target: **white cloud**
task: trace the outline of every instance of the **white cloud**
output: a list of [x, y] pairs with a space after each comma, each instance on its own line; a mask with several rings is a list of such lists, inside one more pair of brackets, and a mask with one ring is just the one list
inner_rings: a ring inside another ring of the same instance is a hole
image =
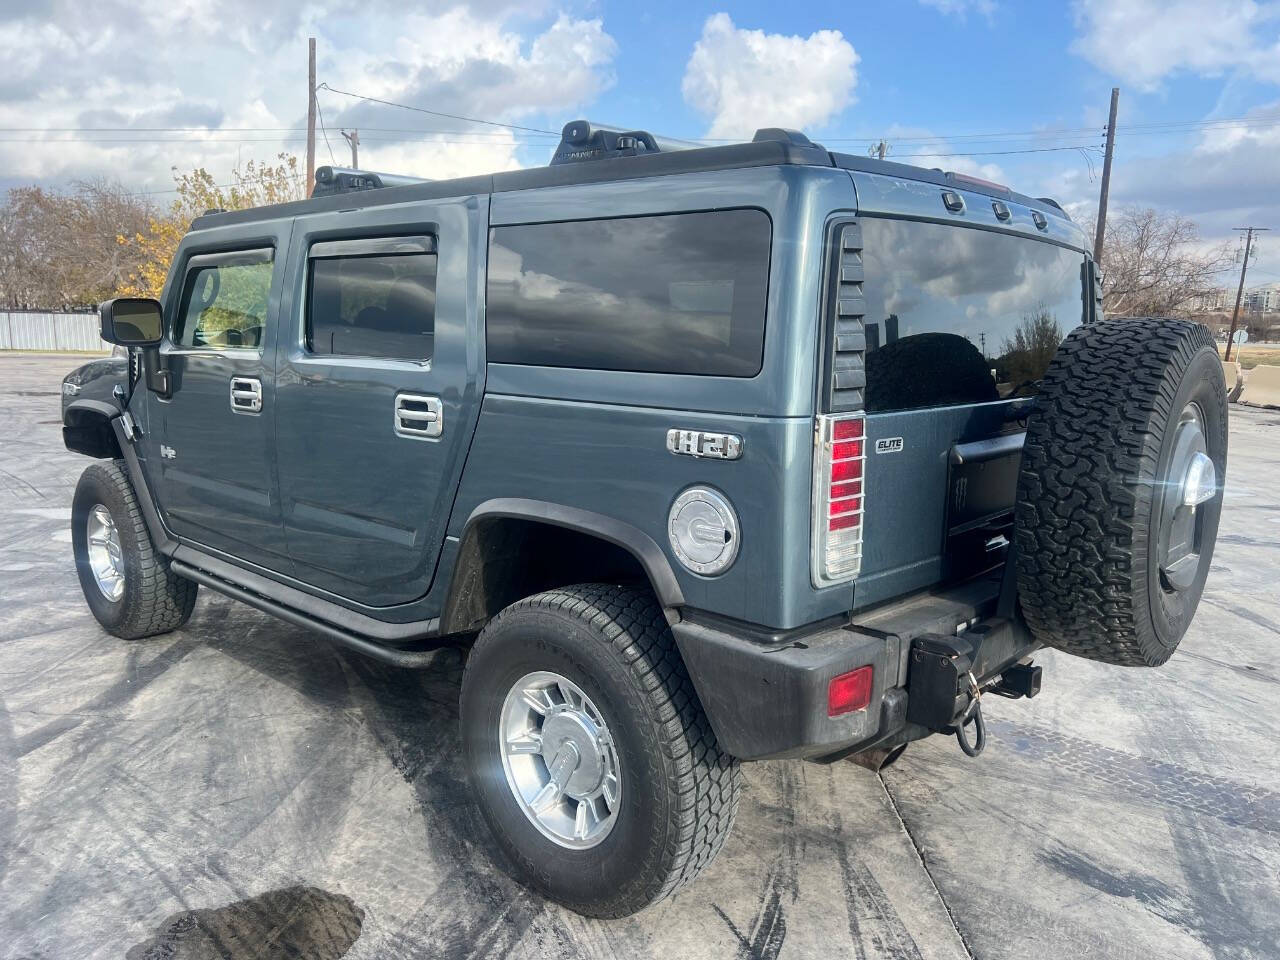
[[[1280, 130], [1280, 101], [1254, 109], [1242, 121], [1206, 130], [1197, 142], [1163, 154], [1135, 155], [1140, 143], [1119, 136], [1109, 202], [1111, 211], [1130, 205], [1177, 212], [1195, 222], [1206, 247], [1235, 241], [1234, 226], [1280, 224]], [[1047, 193], [1056, 196], [1079, 223], [1093, 218], [1097, 207], [1099, 185], [1078, 168], [1064, 169], [1043, 186]], [[1275, 235], [1264, 233], [1257, 268], [1257, 283], [1280, 280], [1280, 243], [1269, 239]], [[1256, 266], [1250, 265], [1251, 278]]]
[[822, 126], [854, 101], [859, 55], [838, 30], [820, 30], [805, 38], [737, 28], [727, 13], [718, 13], [708, 18], [687, 64], [682, 87], [685, 102], [711, 118], [707, 137], [750, 137], [758, 127], [777, 126], [803, 129]]
[[[337, 0], [295, 0], [269, 5], [243, 0], [104, 0], [87, 9], [71, 0], [48, 0], [22, 11], [6, 8], [0, 14], [0, 128], [41, 128], [0, 136], [0, 179], [57, 181], [103, 174], [114, 175], [139, 189], [164, 190], [173, 185], [170, 168], [205, 167], [224, 183], [238, 162], [304, 152], [306, 36], [318, 36], [318, 78], [333, 87], [434, 110], [556, 130], [612, 84], [616, 44], [599, 19], [579, 19], [506, 0], [471, 0], [471, 4], [406, 8], [392, 0], [370, 0], [357, 12]], [[438, 178], [518, 167], [525, 138], [502, 128], [480, 126], [377, 105], [321, 91], [319, 98], [335, 160], [343, 164], [350, 156], [338, 128], [360, 127], [362, 166]], [[101, 139], [167, 139], [171, 142], [87, 143], [51, 128], [128, 128], [100, 134]], [[206, 127], [216, 130], [141, 132], [138, 127]], [[317, 163], [329, 163], [329, 148], [318, 138]]]
[[922, 5], [934, 8], [943, 14], [956, 16], [962, 19], [970, 12], [976, 13], [990, 20], [996, 9], [996, 3], [992, 0], [918, 0]]
[[1280, 82], [1280, 9], [1274, 4], [1261, 4], [1248, 0], [1076, 0], [1075, 15], [1081, 33], [1071, 45], [1072, 51], [1102, 69], [1145, 90], [1155, 89], [1166, 76], [1185, 71], [1203, 75], [1214, 75], [1240, 69], [1269, 82]]

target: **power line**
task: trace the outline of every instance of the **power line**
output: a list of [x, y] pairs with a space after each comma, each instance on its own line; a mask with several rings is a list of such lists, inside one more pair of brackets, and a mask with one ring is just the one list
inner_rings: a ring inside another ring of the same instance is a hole
[[[211, 185], [216, 189], [228, 189], [240, 187], [256, 182], [264, 183], [273, 178], [271, 174], [264, 174], [259, 176], [242, 178], [236, 182], [215, 184]], [[155, 196], [176, 193], [180, 192], [180, 188], [174, 187], [161, 190], [139, 191], [126, 194], [128, 196], [138, 197]], [[304, 178], [301, 174], [280, 174], [281, 178], [298, 183], [302, 182]]]
[[[0, 126], [0, 132], [261, 132], [286, 131], [301, 132], [304, 128], [283, 126], [218, 127], [202, 126], [81, 126], [59, 127], [33, 126]], [[1021, 131], [1002, 131], [990, 133], [942, 133], [916, 137], [894, 137], [895, 142], [927, 142], [939, 139], [955, 140], [974, 139], [984, 140], [1007, 137], [1066, 137], [1100, 132], [1100, 127], [1044, 128]], [[1161, 130], [1246, 123], [1257, 126], [1280, 125], [1280, 116], [1274, 117], [1242, 117], [1205, 120], [1171, 121], [1146, 124], [1122, 124], [1117, 126], [1118, 132], [1130, 134], [1149, 129]], [[473, 118], [440, 113], [370, 97], [359, 98], [444, 117], [526, 131], [543, 136], [561, 136], [558, 132], [518, 126]], [[385, 132], [463, 132], [420, 128], [362, 127]], [[827, 142], [877, 142], [881, 138], [823, 137]], [[701, 142], [741, 142], [735, 138], [689, 138]], [[337, 90], [322, 83], [317, 88], [354, 97], [360, 96]], [[464, 131], [474, 135], [482, 135], [482, 131]]]
[[556, 136], [560, 134], [548, 130], [440, 112], [341, 90], [332, 87], [323, 81], [316, 89], [324, 89], [337, 94], [361, 100], [440, 117], [521, 131]]
[[1102, 148], [1092, 144], [1086, 145], [1060, 146], [994, 151], [954, 152], [928, 152], [895, 154], [899, 157], [951, 157], [992, 156], [1066, 151], [1089, 150], [1100, 152]]
[[334, 157], [325, 126], [322, 112], [320, 108], [318, 98], [316, 99], [316, 107], [322, 133], [326, 146], [330, 156], [331, 164], [336, 165], [336, 161]]

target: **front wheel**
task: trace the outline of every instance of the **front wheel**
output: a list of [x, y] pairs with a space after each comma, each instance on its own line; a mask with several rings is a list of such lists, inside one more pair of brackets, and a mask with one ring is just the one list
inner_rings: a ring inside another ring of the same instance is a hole
[[198, 585], [171, 572], [168, 560], [153, 548], [134, 489], [120, 462], [96, 462], [85, 469], [76, 487], [72, 508], [72, 542], [78, 575], [87, 604], [97, 620], [109, 633], [124, 639], [136, 639], [169, 632], [185, 624], [193, 611]]
[[462, 738], [469, 777], [496, 840], [527, 885], [580, 913], [601, 917], [627, 916], [665, 897], [695, 877], [713, 859], [729, 833], [741, 788], [739, 763], [721, 751], [700, 706], [660, 608], [647, 593], [614, 585], [586, 584], [543, 593], [508, 607], [484, 629], [470, 655], [463, 680], [461, 703]]

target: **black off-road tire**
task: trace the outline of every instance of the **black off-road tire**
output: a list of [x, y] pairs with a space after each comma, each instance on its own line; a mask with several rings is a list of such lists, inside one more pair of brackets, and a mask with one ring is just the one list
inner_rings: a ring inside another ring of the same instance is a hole
[[[741, 781], [740, 762], [721, 751], [695, 693], [661, 609], [647, 592], [616, 585], [586, 584], [544, 592], [508, 607], [485, 627], [470, 654], [462, 683], [460, 710], [465, 761], [472, 786], [499, 846], [528, 886], [579, 913], [597, 917], [624, 917], [659, 901], [693, 879], [716, 856], [729, 833], [737, 808]], [[553, 671], [577, 684], [600, 709], [616, 746], [622, 782], [620, 807], [612, 830], [595, 847], [567, 850], [539, 832], [519, 806], [506, 779], [500, 753], [498, 726], [504, 700], [515, 682], [532, 671]]]
[[[72, 509], [72, 541], [77, 571], [86, 601], [92, 613], [105, 630], [121, 639], [133, 640], [169, 632], [183, 625], [189, 618], [195, 605], [198, 584], [172, 573], [167, 559], [154, 549], [132, 486], [121, 461], [94, 462], [84, 470], [74, 493]], [[125, 566], [125, 593], [113, 602], [99, 588], [88, 559], [87, 522], [90, 513], [99, 503], [107, 508], [115, 525]]]
[[[1017, 584], [1020, 606], [1036, 639], [1060, 650], [1110, 664], [1158, 666], [1172, 655], [1192, 619], [1207, 577], [1220, 515], [1227, 446], [1226, 388], [1214, 340], [1201, 324], [1150, 318], [1116, 318], [1078, 327], [1062, 342], [1041, 384], [1038, 406], [1030, 421], [1021, 464], [1016, 507]], [[1170, 590], [1159, 569], [1160, 478], [1166, 477], [1178, 418], [1193, 402], [1202, 415], [1205, 446], [1217, 472], [1217, 495], [1198, 507], [1202, 546], [1194, 582], [1184, 590]]]

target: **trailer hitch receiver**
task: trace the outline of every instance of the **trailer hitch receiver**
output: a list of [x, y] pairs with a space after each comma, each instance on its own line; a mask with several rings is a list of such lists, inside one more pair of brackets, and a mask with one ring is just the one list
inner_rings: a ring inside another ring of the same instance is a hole
[[982, 690], [973, 672], [973, 645], [962, 636], [923, 635], [913, 640], [908, 675], [908, 721], [919, 724], [937, 732], [954, 733], [963, 752], [976, 757], [985, 746], [985, 722], [980, 711]]

